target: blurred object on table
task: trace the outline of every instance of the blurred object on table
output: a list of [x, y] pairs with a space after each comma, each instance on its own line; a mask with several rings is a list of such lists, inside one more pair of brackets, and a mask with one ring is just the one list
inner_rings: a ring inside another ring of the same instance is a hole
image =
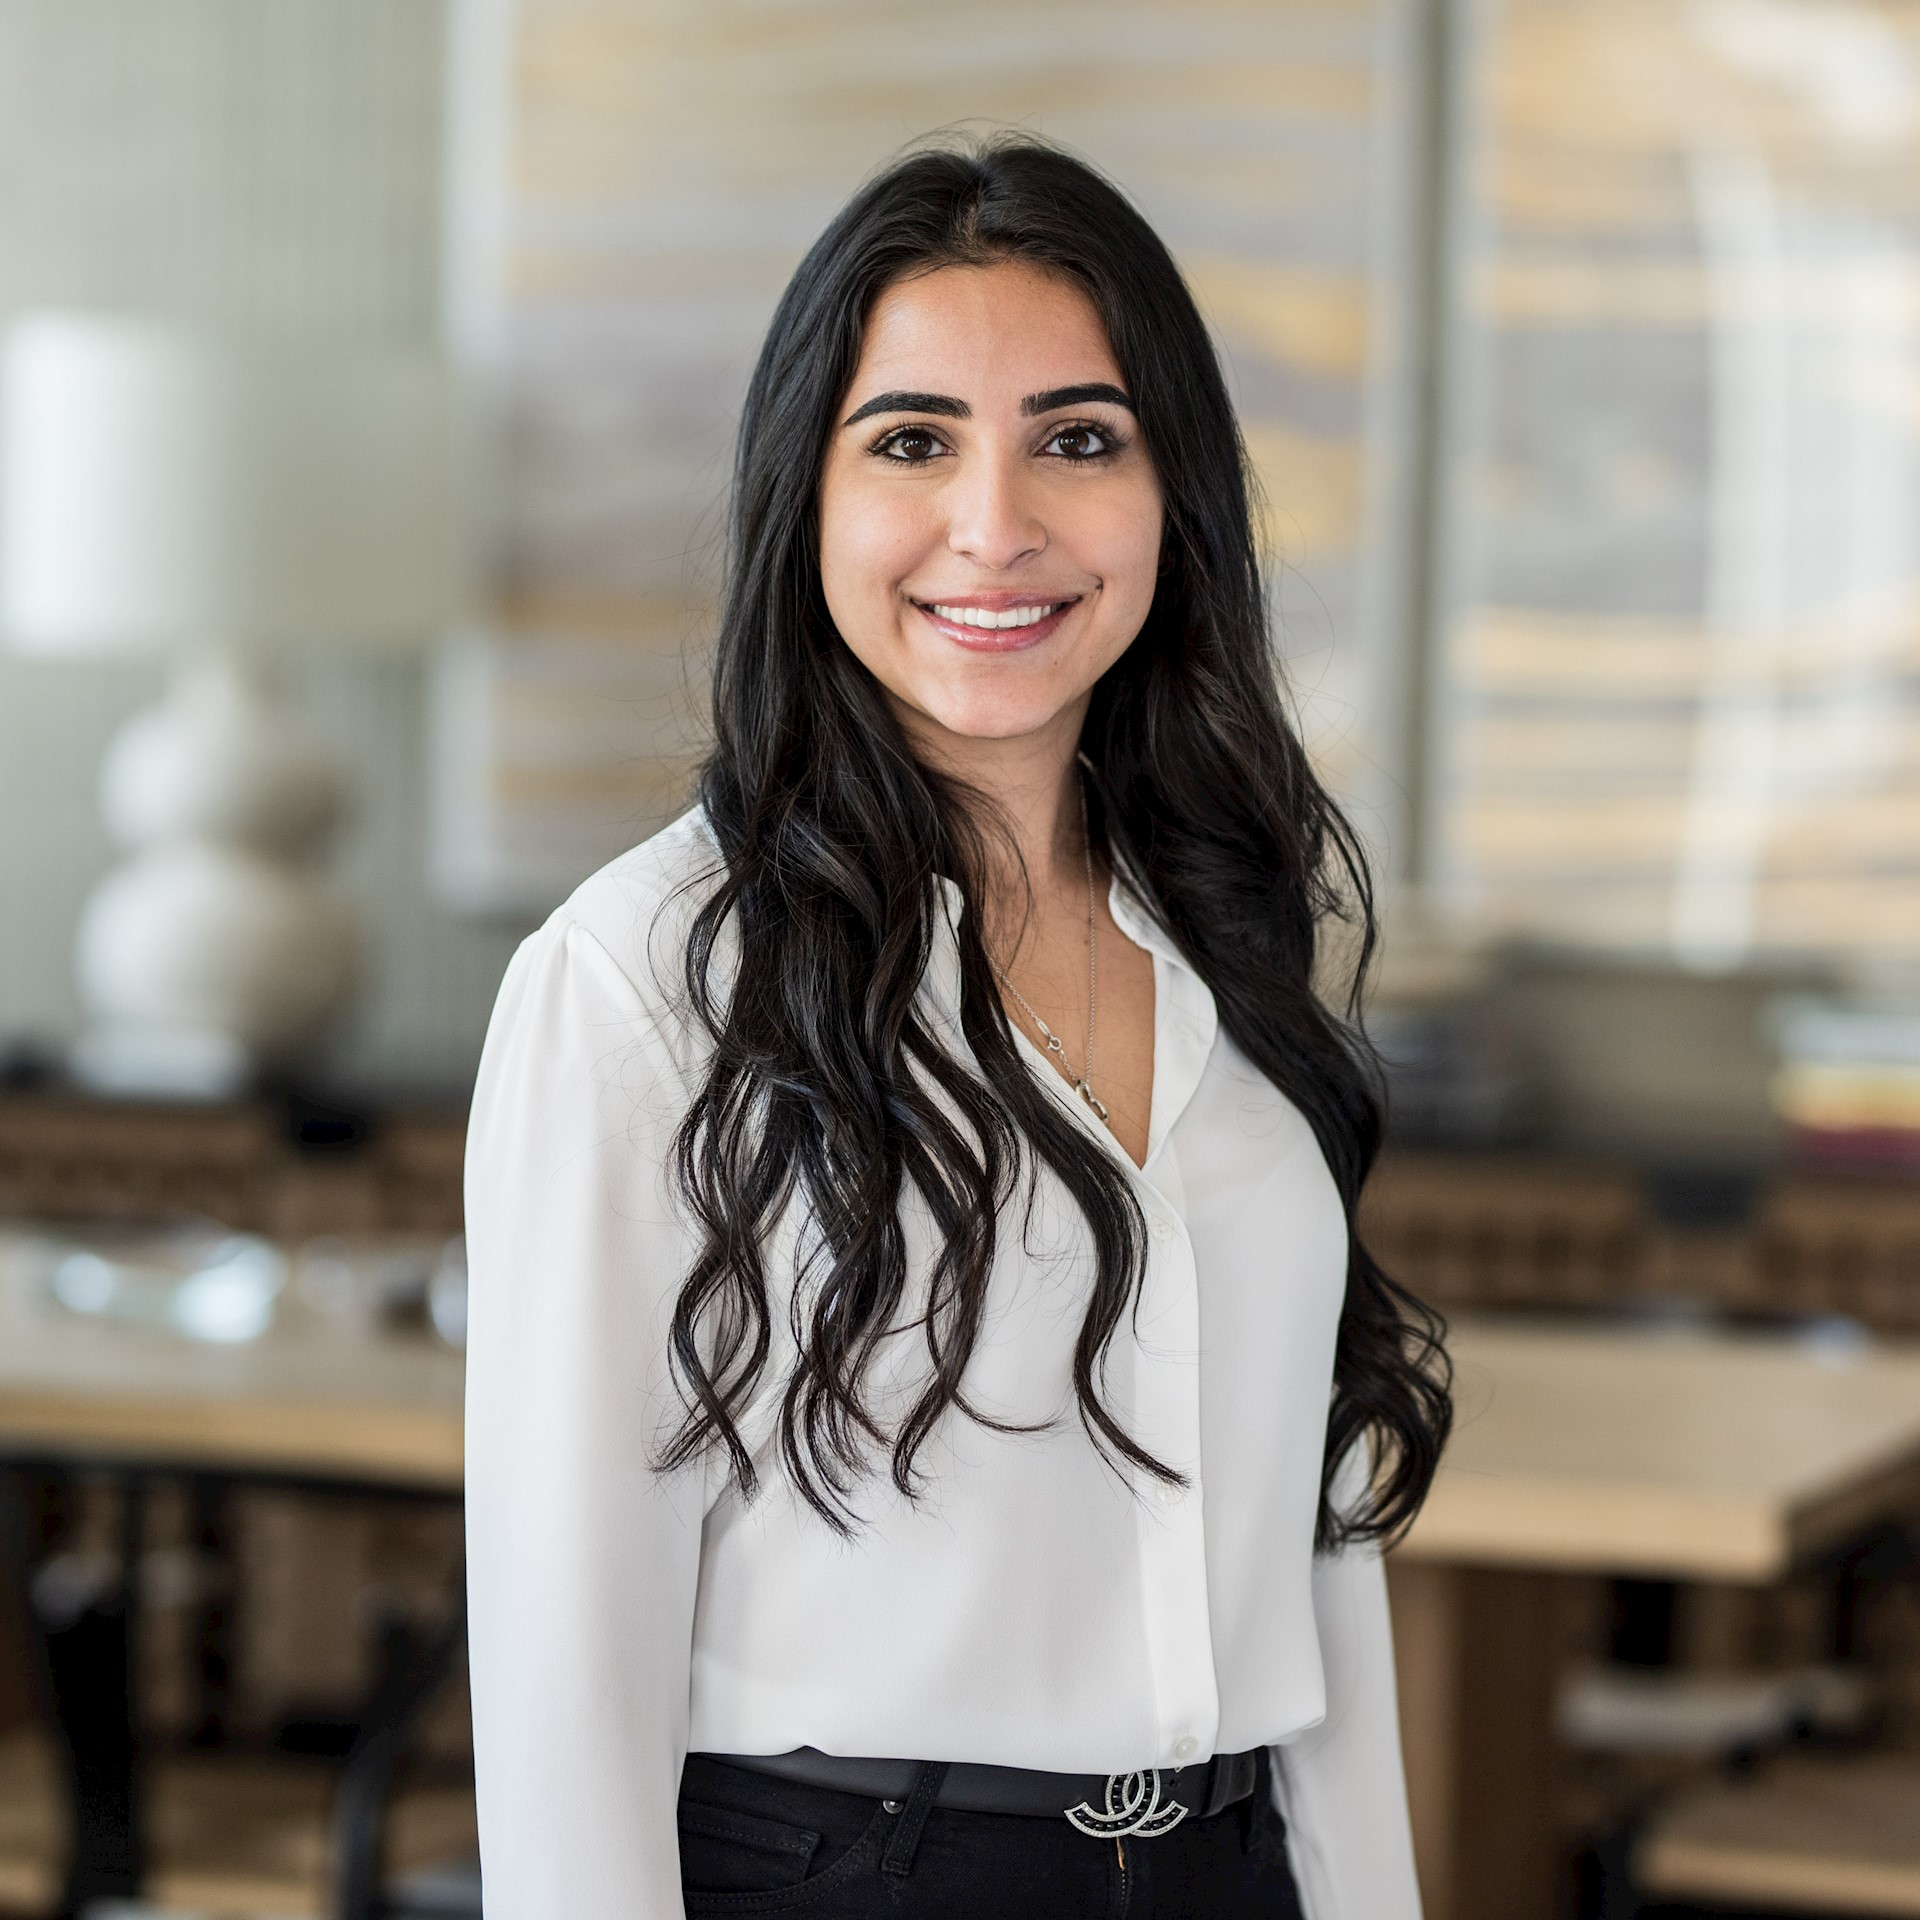
[[345, 778], [248, 662], [310, 656], [317, 647], [420, 647], [465, 606], [457, 387], [434, 352], [291, 333], [270, 338], [84, 313], [39, 312], [15, 319], [4, 343], [4, 517], [0, 519], [0, 633], [16, 652], [45, 657], [167, 652], [181, 662], [166, 698], [124, 725], [102, 763], [101, 803], [111, 835], [131, 857], [93, 890], [78, 925], [78, 982], [91, 1019], [70, 1056], [79, 1077], [104, 1091], [218, 1099], [240, 1093], [265, 1066], [296, 1056], [342, 1007], [358, 965], [353, 913], [322, 875], [319, 858], [346, 811]]
[[234, 1233], [215, 1222], [190, 1219], [144, 1226], [103, 1223], [41, 1238], [38, 1250], [48, 1294], [68, 1311], [223, 1344], [249, 1341], [266, 1332], [287, 1279], [289, 1262], [278, 1247], [256, 1236]]
[[414, 1235], [441, 1240], [461, 1229], [464, 1111], [452, 1104], [378, 1110], [292, 1099], [180, 1104], [107, 1100], [61, 1090], [0, 1091], [0, 1217], [16, 1220], [146, 1220], [186, 1213], [214, 1218], [230, 1229], [295, 1244], [326, 1234]]
[[467, 1338], [468, 1316], [468, 1262], [464, 1235], [457, 1235], [446, 1242], [429, 1282], [428, 1293], [429, 1319], [436, 1333], [450, 1346], [464, 1348]]
[[1389, 1139], [1404, 1147], [1475, 1149], [1511, 1144], [1526, 1130], [1528, 1100], [1515, 1036], [1499, 1010], [1490, 956], [1424, 908], [1410, 888], [1394, 897], [1384, 917], [1378, 961], [1370, 984], [1365, 1026], [1387, 1078]]
[[302, 1244], [294, 1255], [294, 1291], [303, 1306], [322, 1319], [350, 1331], [363, 1332], [386, 1328], [429, 1328], [449, 1346], [464, 1346], [466, 1277], [465, 1245], [461, 1234], [442, 1240], [381, 1237], [354, 1243], [337, 1235], [320, 1235]]
[[1360, 1219], [1370, 1247], [1399, 1281], [1442, 1308], [1507, 1305], [1604, 1310], [1653, 1305], [1775, 1321], [1851, 1321], [1883, 1333], [1920, 1332], [1920, 1182], [1784, 1170], [1644, 1167], [1604, 1159], [1532, 1154], [1392, 1151], [1382, 1158], [1363, 1195]]
[[[0, 1222], [0, 1446], [29, 1461], [157, 1462], [349, 1485], [393, 1485], [444, 1493], [460, 1484], [462, 1360], [426, 1326], [426, 1289], [445, 1241], [369, 1234], [338, 1243], [365, 1294], [344, 1314], [315, 1313], [296, 1285], [279, 1294], [270, 1323], [240, 1342], [183, 1337], [174, 1321], [67, 1309], [47, 1285], [80, 1235], [69, 1235], [50, 1261], [45, 1231]], [[284, 1273], [287, 1253], [271, 1248]]]
[[1791, 1153], [1804, 1165], [1834, 1170], [1920, 1175], [1920, 1006], [1875, 1006], [1797, 997], [1782, 1001], [1774, 1011], [1773, 1024], [1779, 1063], [1772, 1087], [1773, 1106], [1787, 1126]]
[[1508, 1145], [1523, 1133], [1526, 1109], [1512, 1035], [1495, 1008], [1477, 1000], [1450, 1005], [1399, 1005], [1377, 1008], [1368, 1015], [1367, 1032], [1380, 1057], [1387, 1081], [1389, 1138], [1400, 1146], [1466, 1149]]
[[54, 1084], [60, 1076], [61, 1064], [58, 1050], [30, 1036], [15, 1036], [0, 1039], [0, 1094], [40, 1090]]
[[1672, 1754], [1714, 1758], [1775, 1746], [1817, 1734], [1829, 1738], [1859, 1731], [1870, 1706], [1870, 1691], [1860, 1673], [1834, 1665], [1811, 1666], [1783, 1673], [1703, 1673], [1611, 1663], [1582, 1666], [1561, 1676], [1555, 1707], [1555, 1731], [1563, 1744], [1577, 1750], [1632, 1754]]

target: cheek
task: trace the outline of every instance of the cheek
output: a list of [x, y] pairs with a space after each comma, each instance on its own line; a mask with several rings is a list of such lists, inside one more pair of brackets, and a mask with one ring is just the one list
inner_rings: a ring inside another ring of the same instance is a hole
[[1157, 489], [1147, 489], [1124, 500], [1104, 503], [1102, 511], [1085, 525], [1082, 550], [1086, 564], [1104, 580], [1107, 599], [1115, 615], [1125, 614], [1137, 626], [1150, 606], [1158, 579], [1164, 517]]
[[920, 561], [937, 532], [926, 512], [889, 489], [865, 489], [830, 477], [822, 486], [820, 505], [820, 560], [822, 584], [830, 612], [850, 640], [857, 637], [847, 627], [890, 618], [897, 585]]

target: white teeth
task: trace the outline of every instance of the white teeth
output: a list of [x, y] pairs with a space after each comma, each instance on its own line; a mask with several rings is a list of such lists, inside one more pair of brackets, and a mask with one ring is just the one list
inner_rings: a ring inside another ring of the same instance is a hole
[[999, 613], [983, 609], [936, 604], [931, 608], [935, 614], [951, 622], [989, 630], [1002, 630], [1029, 627], [1052, 615], [1067, 603], [1062, 602], [1010, 609]]

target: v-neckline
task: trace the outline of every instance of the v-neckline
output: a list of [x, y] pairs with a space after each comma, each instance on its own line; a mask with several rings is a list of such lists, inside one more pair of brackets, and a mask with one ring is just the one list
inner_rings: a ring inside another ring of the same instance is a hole
[[[1034, 1041], [1001, 1003], [998, 1009], [1017, 1043], [1074, 1113], [1135, 1176], [1145, 1177], [1199, 1086], [1218, 1034], [1218, 1008], [1208, 987], [1116, 874], [1109, 879], [1108, 909], [1120, 933], [1151, 956], [1154, 967], [1153, 1051], [1145, 1160], [1137, 1162], [1077, 1096]], [[928, 963], [927, 986], [951, 1033], [960, 1038], [957, 920], [964, 907], [958, 888], [943, 875], [940, 880], [946, 923]]]
[[[1156, 1043], [1154, 1068], [1150, 1080], [1146, 1159], [1137, 1163], [1109, 1126], [1103, 1122], [1057, 1068], [1048, 1054], [1003, 1007], [1002, 1011], [1011, 1032], [1040, 1074], [1057, 1092], [1075, 1116], [1100, 1138], [1136, 1173], [1143, 1173], [1153, 1157], [1154, 1139], [1152, 1116], [1157, 1089], [1151, 1083], [1158, 1078], [1158, 1048]], [[1155, 965], [1157, 989], [1158, 962], [1156, 958]], [[1156, 1027], [1158, 1017], [1156, 992]]]

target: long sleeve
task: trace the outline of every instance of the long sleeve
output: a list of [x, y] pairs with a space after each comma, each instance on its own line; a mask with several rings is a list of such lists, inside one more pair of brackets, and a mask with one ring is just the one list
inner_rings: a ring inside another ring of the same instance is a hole
[[1316, 1560], [1312, 1595], [1327, 1696], [1324, 1720], [1277, 1750], [1276, 1793], [1288, 1823], [1292, 1861], [1308, 1920], [1419, 1920], [1420, 1908], [1400, 1751], [1393, 1651], [1384, 1569], [1377, 1549], [1360, 1546]]
[[588, 931], [558, 916], [519, 949], [499, 994], [476, 1086], [466, 1173], [471, 1298], [467, 1419], [467, 1500], [475, 1750], [487, 1920], [682, 1920], [675, 1808], [689, 1732], [690, 1656], [703, 1510], [700, 1473], [658, 1475], [651, 1459], [674, 1410], [664, 1363], [664, 1329], [687, 1253], [671, 1204], [668, 1147], [683, 1096], [673, 1054], [633, 985]]

